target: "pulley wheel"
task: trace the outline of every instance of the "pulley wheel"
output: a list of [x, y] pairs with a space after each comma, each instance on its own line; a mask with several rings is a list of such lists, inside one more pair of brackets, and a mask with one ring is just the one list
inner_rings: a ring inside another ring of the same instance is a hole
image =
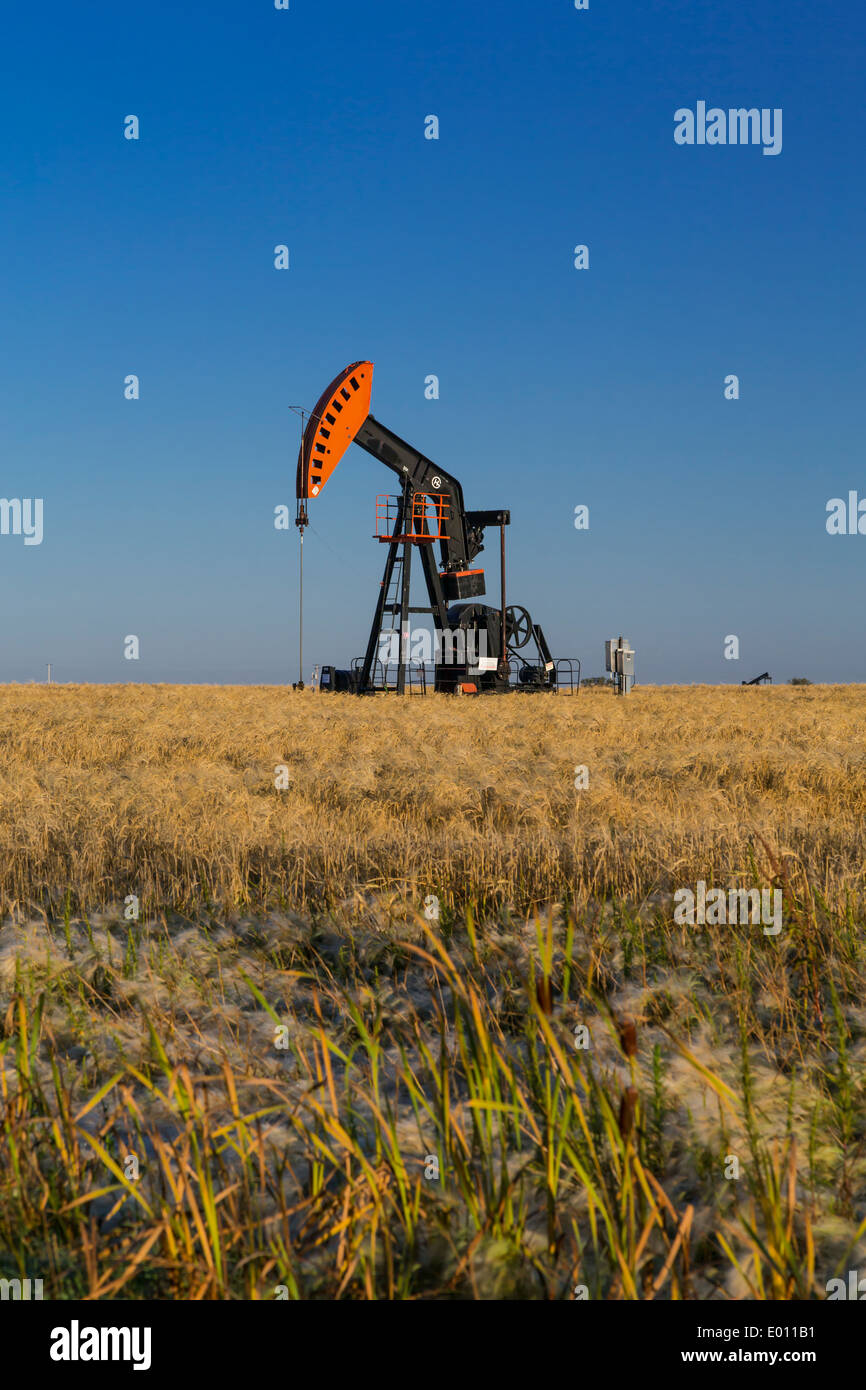
[[528, 643], [533, 634], [533, 625], [529, 611], [519, 606], [506, 607], [506, 639], [509, 646], [515, 649], [520, 649]]

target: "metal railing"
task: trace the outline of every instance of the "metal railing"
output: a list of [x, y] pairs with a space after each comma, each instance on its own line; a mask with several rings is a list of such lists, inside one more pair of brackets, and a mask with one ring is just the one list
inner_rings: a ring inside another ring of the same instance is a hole
[[[548, 671], [542, 661], [532, 661], [512, 657], [509, 661], [509, 683], [519, 688], [531, 687], [536, 684], [543, 685], [547, 684]], [[555, 680], [552, 687], [554, 693], [577, 695], [580, 689], [581, 671], [581, 661], [577, 658], [558, 658], [554, 664]], [[521, 681], [521, 672], [526, 672], [529, 678]]]
[[[374, 691], [389, 692], [396, 692], [399, 667], [397, 662], [384, 662], [376, 656], [371, 669], [369, 688]], [[427, 675], [424, 663], [419, 661], [406, 661], [405, 668], [406, 694], [427, 694]], [[356, 657], [351, 660], [351, 669], [354, 675], [360, 675], [364, 662], [363, 657]]]
[[[555, 663], [557, 682], [556, 688], [558, 693], [579, 694], [581, 675], [581, 661], [577, 658], [559, 658]], [[576, 669], [576, 684], [575, 681], [575, 667]]]
[[[579, 695], [581, 682], [581, 661], [576, 658], [558, 658], [554, 665], [555, 682], [552, 687], [555, 694]], [[509, 661], [509, 683], [518, 689], [535, 684], [545, 684], [548, 673], [543, 663], [526, 661], [512, 657]], [[406, 694], [426, 694], [435, 674], [435, 664], [408, 660], [405, 664]], [[375, 691], [392, 692], [397, 688], [398, 664], [376, 657], [370, 675], [370, 689]], [[354, 657], [351, 662], [351, 671], [359, 676], [363, 666], [363, 657]], [[531, 680], [520, 681], [520, 671], [531, 673]]]
[[[375, 539], [385, 542], [426, 542], [448, 538], [443, 524], [450, 518], [449, 494], [415, 492], [412, 497], [400, 522], [402, 499], [393, 495], [377, 494], [376, 505]], [[399, 521], [402, 528], [399, 534], [394, 533]]]

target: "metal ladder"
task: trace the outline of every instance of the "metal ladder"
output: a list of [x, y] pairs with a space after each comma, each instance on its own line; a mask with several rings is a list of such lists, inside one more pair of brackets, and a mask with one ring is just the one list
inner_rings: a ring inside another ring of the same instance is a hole
[[[400, 627], [401, 599], [404, 557], [402, 553], [397, 553], [395, 557], [382, 610], [382, 620], [379, 631], [376, 658], [371, 676], [371, 684], [377, 689], [388, 689], [388, 667], [393, 664], [392, 651], [392, 640], [395, 635], [399, 644], [402, 635]], [[389, 643], [387, 653], [383, 653], [383, 640], [387, 637]], [[391, 616], [391, 626], [386, 626], [386, 614]]]

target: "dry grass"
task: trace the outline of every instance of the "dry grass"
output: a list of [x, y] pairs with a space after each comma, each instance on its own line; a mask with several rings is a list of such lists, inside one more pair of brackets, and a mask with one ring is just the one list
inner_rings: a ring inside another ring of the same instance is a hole
[[[592, 1298], [825, 1298], [828, 1279], [866, 1262], [866, 921], [861, 905], [866, 690], [858, 688], [638, 690], [621, 703], [605, 692], [492, 700], [353, 699], [269, 690], [126, 686], [2, 689], [0, 824], [0, 1277], [44, 1278], [50, 1298], [569, 1298], [579, 1286]], [[673, 923], [670, 890], [698, 880], [783, 888], [785, 930], [775, 939], [754, 926], [694, 929]], [[430, 891], [442, 900], [440, 922], [426, 922], [417, 909]], [[140, 897], [141, 920], [123, 918], [126, 895]], [[574, 789], [575, 765], [589, 767], [590, 789]], [[290, 768], [289, 789], [275, 790], [276, 765]]]
[[[437, 894], [447, 903], [526, 907], [568, 894], [644, 896], [677, 882], [750, 872], [750, 851], [762, 855], [760, 836], [778, 859], [828, 897], [862, 886], [866, 857], [866, 689], [860, 687], [639, 689], [621, 703], [604, 691], [585, 692], [576, 700], [531, 696], [470, 700], [330, 697], [265, 688], [67, 687], [0, 689], [0, 904], [27, 911], [71, 890], [75, 904], [107, 904], [135, 891], [143, 903], [189, 909], [210, 903], [301, 906], [342, 899], [357, 887]], [[590, 789], [575, 792], [575, 765], [589, 767]], [[289, 789], [275, 790], [275, 767], [289, 769]]]

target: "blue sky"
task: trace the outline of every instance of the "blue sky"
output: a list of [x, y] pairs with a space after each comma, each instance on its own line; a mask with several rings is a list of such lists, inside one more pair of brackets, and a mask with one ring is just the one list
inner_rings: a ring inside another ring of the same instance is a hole
[[[748, 6], [605, 2], [461, 3], [250, 3], [106, 5], [53, 3], [9, 12], [0, 83], [3, 191], [0, 230], [2, 496], [44, 498], [44, 542], [0, 535], [1, 680], [43, 679], [48, 660], [58, 680], [280, 682], [297, 678], [297, 534], [273, 529], [273, 507], [292, 501], [299, 425], [289, 405], [312, 406], [332, 375], [358, 357], [375, 361], [373, 413], [462, 480], [468, 507], [510, 507], [509, 597], [532, 610], [557, 654], [581, 656], [585, 675], [602, 671], [604, 638], [623, 631], [636, 647], [638, 680], [736, 682], [769, 668], [776, 679], [866, 680], [862, 601], [866, 536], [828, 536], [826, 502], [866, 486], [862, 444], [864, 357], [863, 7], [758, 1]], [[392, 478], [355, 447], [312, 507], [306, 548], [306, 661], [345, 664], [365, 646], [383, 555], [372, 538], [374, 497]], [[674, 144], [674, 111], [701, 101], [721, 107], [783, 108], [783, 151]], [[140, 637], [140, 661], [123, 659], [125, 635]], [[274, 246], [290, 246], [290, 270], [274, 270]], [[589, 245], [590, 269], [573, 269], [575, 244]], [[722, 658], [727, 634], [740, 637], [740, 661]], [[590, 506], [590, 530], [574, 531], [577, 503]], [[141, 399], [124, 400], [124, 377], [139, 375]], [[726, 374], [739, 375], [740, 400], [723, 399]], [[126, 115], [140, 117], [140, 140], [123, 139]], [[426, 115], [439, 116], [440, 140], [424, 140]], [[440, 400], [425, 400], [425, 377], [440, 377]], [[494, 601], [498, 556], [486, 552]]]

